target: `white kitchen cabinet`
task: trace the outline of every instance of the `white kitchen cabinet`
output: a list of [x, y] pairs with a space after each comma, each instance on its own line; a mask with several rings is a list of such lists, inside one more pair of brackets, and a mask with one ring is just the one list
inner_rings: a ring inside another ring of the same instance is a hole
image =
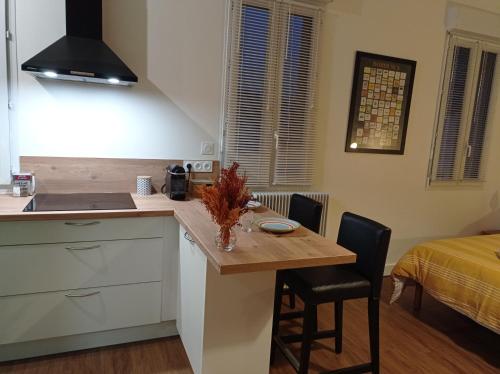
[[143, 217], [87, 220], [0, 222], [0, 361], [67, 351], [70, 347], [87, 348], [110, 344], [171, 335], [175, 333], [174, 321], [177, 310], [178, 226], [174, 217]]
[[216, 269], [207, 262], [207, 258], [198, 245], [190, 241], [185, 229], [181, 226], [179, 232], [179, 294], [177, 328], [194, 373], [199, 374], [243, 374], [268, 373], [272, 322], [275, 275], [274, 271], [228, 275], [220, 275]]
[[0, 298], [0, 344], [5, 344], [49, 338], [142, 325], [160, 323], [161, 305], [161, 282], [146, 283], [64, 291], [13, 296]]
[[162, 272], [162, 321], [172, 321], [176, 319], [177, 315], [178, 291], [179, 252], [179, 225], [177, 221], [174, 217], [165, 217], [164, 232], [164, 242]]
[[203, 341], [205, 298], [207, 259], [196, 244], [190, 238], [185, 229], [181, 226], [179, 232], [179, 287], [178, 296], [179, 294], [177, 317], [177, 328], [190, 362], [193, 369], [194, 373], [202, 373]]
[[0, 223], [0, 246], [28, 244], [53, 243], [62, 243], [90, 241], [130, 239], [151, 238], [159, 238], [164, 236], [164, 217], [146, 217], [144, 218], [123, 218], [109, 219], [75, 220], [38, 221], [6, 222]]
[[159, 238], [143, 239], [49, 244], [31, 245], [7, 246], [0, 247], [0, 296], [84, 288], [157, 281], [162, 281], [163, 240]]

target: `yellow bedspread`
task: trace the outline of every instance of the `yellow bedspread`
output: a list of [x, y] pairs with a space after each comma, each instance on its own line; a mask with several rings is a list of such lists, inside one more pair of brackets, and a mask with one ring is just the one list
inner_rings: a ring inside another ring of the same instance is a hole
[[405, 280], [409, 278], [415, 280], [423, 286], [426, 292], [445, 304], [469, 317], [484, 326], [500, 334], [500, 260], [495, 253], [500, 247], [500, 235], [486, 235], [470, 237], [430, 241], [416, 246], [403, 256], [394, 268], [392, 272], [394, 283], [394, 292], [391, 302], [397, 300], [402, 293]]

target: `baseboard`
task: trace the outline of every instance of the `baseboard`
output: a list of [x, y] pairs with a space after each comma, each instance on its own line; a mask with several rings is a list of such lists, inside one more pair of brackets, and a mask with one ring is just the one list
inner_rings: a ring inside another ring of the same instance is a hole
[[392, 264], [386, 264], [384, 270], [384, 276], [387, 276], [391, 274], [393, 267], [397, 264], [393, 263], [390, 263]]
[[171, 336], [178, 335], [175, 321], [169, 321], [156, 324], [107, 331], [83, 334], [26, 342], [3, 345], [0, 345], [0, 362], [22, 359], [80, 350], [133, 342]]

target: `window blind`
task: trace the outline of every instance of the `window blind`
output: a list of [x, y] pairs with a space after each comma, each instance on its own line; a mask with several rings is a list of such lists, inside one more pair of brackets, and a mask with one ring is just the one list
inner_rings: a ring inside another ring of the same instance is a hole
[[443, 85], [441, 105], [438, 120], [438, 128], [434, 154], [431, 182], [450, 182], [455, 183], [475, 181], [481, 181], [482, 163], [488, 125], [488, 115], [494, 85], [496, 81], [497, 47], [493, 47], [489, 44], [482, 41], [456, 36], [451, 36], [449, 54], [446, 65]]
[[311, 183], [314, 170], [314, 152], [316, 148], [314, 92], [316, 88], [316, 69], [319, 28], [319, 9], [311, 7], [271, 0], [232, 0], [230, 10], [231, 14], [227, 37], [228, 55], [224, 115], [223, 162], [227, 168], [235, 160], [248, 178], [248, 185], [252, 187], [265, 188], [272, 184], [289, 185], [305, 185]]
[[457, 178], [456, 156], [461, 131], [464, 112], [464, 102], [471, 50], [470, 48], [458, 46], [453, 46], [453, 57], [450, 69], [450, 75], [448, 89], [448, 93], [444, 110], [444, 120], [439, 151], [439, 158], [437, 172], [436, 176], [438, 180], [453, 180]]
[[291, 5], [283, 8], [281, 19], [284, 24], [280, 27], [286, 30], [281, 77], [281, 86], [279, 102], [279, 114], [276, 135], [276, 155], [274, 171], [274, 184], [283, 185], [311, 185], [316, 168], [316, 110], [315, 103], [316, 81], [316, 73], [318, 45], [319, 17], [316, 11], [306, 8]]
[[228, 70], [229, 77], [225, 96], [224, 163], [227, 168], [234, 161], [239, 162], [241, 169], [248, 178], [248, 185], [257, 187], [268, 186], [270, 182], [270, 176], [271, 156], [273, 144], [273, 132], [274, 114], [270, 106], [270, 100], [275, 94], [275, 88], [269, 81], [272, 70], [277, 65], [277, 59], [274, 55], [271, 37], [273, 24], [271, 4], [267, 1], [254, 1], [250, 3], [239, 1], [231, 1], [232, 22], [230, 26], [232, 31], [230, 43], [230, 56]]
[[469, 136], [468, 147], [465, 164], [464, 175], [464, 179], [480, 179], [481, 163], [482, 157], [490, 102], [495, 73], [497, 54], [492, 52], [482, 52], [479, 74], [472, 118], [471, 128]]

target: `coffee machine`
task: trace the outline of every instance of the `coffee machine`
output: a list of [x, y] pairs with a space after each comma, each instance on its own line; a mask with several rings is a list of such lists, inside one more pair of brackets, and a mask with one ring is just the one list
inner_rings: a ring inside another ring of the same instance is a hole
[[185, 169], [181, 166], [177, 165], [169, 165], [166, 169], [165, 183], [162, 187], [161, 191], [168, 196], [171, 200], [185, 200], [187, 191], [186, 173]]

